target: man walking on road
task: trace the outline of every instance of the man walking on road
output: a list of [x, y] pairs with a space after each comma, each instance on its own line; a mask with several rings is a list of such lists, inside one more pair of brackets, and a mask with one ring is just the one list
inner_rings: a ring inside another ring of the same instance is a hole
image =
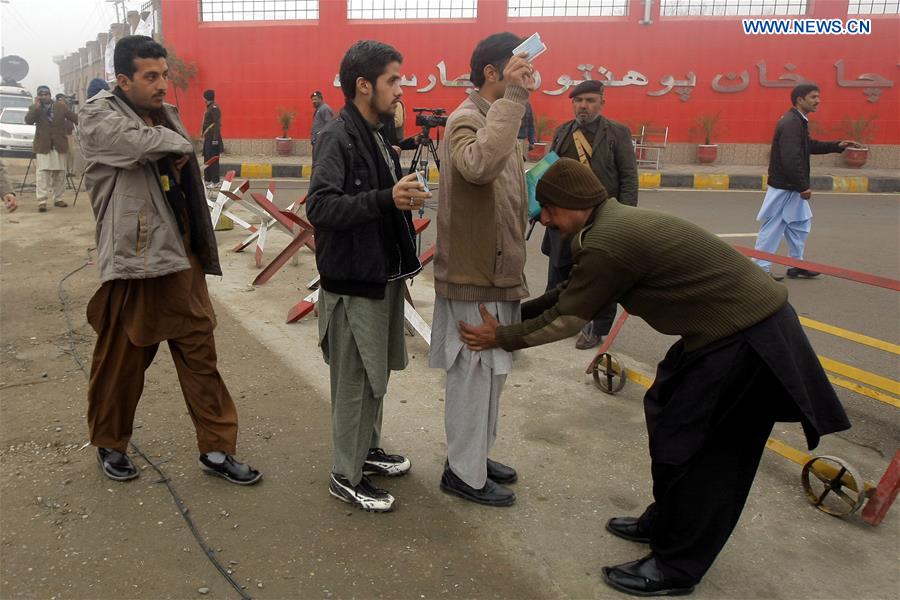
[[150, 366], [162, 341], [168, 342], [189, 413], [195, 427], [202, 469], [239, 485], [249, 485], [260, 481], [262, 474], [234, 458], [239, 423], [235, 406], [218, 370], [214, 336], [216, 318], [206, 287], [205, 274], [222, 275], [198, 164], [189, 137], [174, 107], [164, 103], [168, 79], [167, 50], [148, 36], [126, 36], [116, 43], [114, 54], [117, 88], [95, 94], [82, 108], [78, 137], [86, 160], [85, 183], [97, 223], [97, 257], [101, 286], [88, 303], [87, 319], [98, 335], [94, 350], [88, 392], [88, 420], [91, 443], [98, 448], [98, 460], [105, 476], [122, 482], [140, 475], [127, 453], [136, 409], [143, 390], [145, 370]]
[[[215, 100], [215, 90], [208, 89], [203, 92], [203, 96], [206, 103], [206, 107], [202, 123], [203, 157], [204, 161], [208, 161], [212, 158], [220, 156], [223, 151], [223, 141], [221, 132], [222, 120], [221, 110]], [[207, 167], [204, 173], [204, 177], [207, 187], [212, 188], [218, 187], [220, 180], [220, 165], [217, 161]]]
[[355, 43], [342, 58], [339, 77], [346, 102], [339, 115], [319, 133], [306, 213], [316, 230], [316, 261], [321, 280], [318, 314], [320, 344], [331, 380], [333, 462], [328, 493], [366, 511], [383, 512], [393, 510], [394, 496], [370, 483], [368, 475], [397, 476], [407, 473], [412, 465], [404, 456], [387, 454], [381, 447], [383, 402], [391, 372], [407, 367], [404, 316], [405, 280], [421, 271], [410, 210], [419, 209], [431, 195], [422, 189], [414, 173], [402, 178], [398, 156], [382, 133], [382, 118], [391, 117], [403, 92], [400, 86], [402, 55], [386, 43], [365, 40]]
[[46, 212], [48, 198], [56, 207], [65, 207], [69, 205], [61, 199], [66, 187], [67, 158], [69, 140], [68, 134], [73, 124], [78, 124], [78, 118], [62, 100], [52, 101], [49, 86], [38, 86], [36, 100], [25, 116], [25, 122], [36, 126], [33, 147], [36, 164], [36, 192], [39, 212]]
[[[841, 153], [845, 148], [859, 146], [856, 141], [823, 142], [811, 138], [809, 134], [809, 114], [817, 110], [820, 100], [820, 89], [812, 84], [801, 84], [792, 89], [791, 96], [792, 107], [778, 121], [771, 146], [768, 173], [768, 186], [764, 201], [757, 217], [761, 225], [755, 247], [759, 252], [776, 253], [783, 235], [787, 243], [790, 257], [802, 260], [806, 241], [811, 229], [812, 212], [809, 201], [812, 196], [810, 185], [810, 154]], [[818, 276], [818, 272], [791, 266], [785, 273], [790, 278], [812, 278]], [[779, 282], [783, 277], [771, 274], [771, 262], [761, 259], [755, 259], [758, 265]]]
[[608, 196], [590, 169], [576, 161], [562, 157], [539, 180], [536, 191], [543, 225], [558, 229], [563, 238], [571, 240], [575, 264], [568, 282], [522, 305], [522, 323], [503, 325], [482, 305], [481, 318], [460, 325], [460, 335], [471, 350], [484, 353], [495, 347], [511, 351], [564, 339], [583, 326], [601, 306], [617, 301], [660, 333], [681, 336], [658, 366], [656, 379], [644, 397], [654, 501], [640, 517], [610, 518], [606, 527], [614, 536], [649, 545], [650, 552], [641, 559], [602, 569], [604, 580], [615, 589], [638, 596], [690, 594], [716, 559], [738, 521], [775, 421], [800, 421], [811, 449], [823, 435], [847, 429], [851, 426], [787, 298], [787, 291], [721, 239], [689, 222], [669, 214], [624, 206]]
[[334, 118], [334, 113], [331, 107], [324, 102], [322, 91], [315, 91], [311, 96], [312, 104], [314, 108], [314, 112], [311, 130], [311, 144], [314, 148], [319, 135], [324, 128], [326, 124]]
[[524, 160], [527, 161], [527, 153], [533, 149], [536, 142], [536, 135], [534, 115], [530, 102], [527, 102], [525, 113], [523, 116], [517, 136], [517, 140], [519, 151]]
[[477, 318], [480, 302], [504, 325], [519, 321], [519, 301], [529, 295], [524, 274], [527, 195], [522, 159], [516, 139], [533, 81], [533, 65], [511, 52], [523, 41], [511, 33], [498, 33], [479, 42], [470, 61], [472, 83], [478, 88], [448, 117], [445, 139], [440, 148], [442, 169], [438, 211], [434, 277], [436, 294], [432, 330], [430, 367], [446, 369], [445, 420], [448, 459], [439, 485], [443, 491], [488, 506], [509, 506], [515, 502], [515, 493], [504, 485], [517, 481], [516, 470], [487, 458], [497, 434], [500, 397], [506, 378], [512, 369], [513, 354], [501, 349], [473, 353], [458, 339], [457, 322]]
[[[638, 171], [629, 128], [600, 114], [605, 103], [604, 87], [601, 81], [587, 80], [575, 87], [570, 94], [575, 118], [563, 124], [556, 130], [550, 149], [562, 157], [574, 159], [590, 167], [606, 189], [610, 197], [615, 197], [620, 204], [636, 206], [638, 197]], [[568, 243], [562, 240], [557, 230], [546, 229], [541, 249], [549, 258], [547, 291], [553, 289], [568, 279], [574, 261]], [[617, 307], [615, 302], [601, 308], [591, 321], [586, 324], [576, 339], [576, 349], [589, 349], [599, 344], [609, 332], [615, 320]]]

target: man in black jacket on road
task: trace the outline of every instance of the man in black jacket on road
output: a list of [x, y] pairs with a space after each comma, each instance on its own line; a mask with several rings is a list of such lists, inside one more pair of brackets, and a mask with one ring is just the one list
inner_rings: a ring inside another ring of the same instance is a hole
[[[221, 110], [215, 102], [215, 90], [208, 89], [203, 92], [203, 96], [206, 103], [206, 108], [203, 119], [201, 136], [203, 140], [203, 160], [207, 161], [214, 157], [222, 155], [223, 149], [223, 143], [221, 131]], [[217, 160], [205, 170], [204, 177], [207, 187], [213, 188], [219, 186], [220, 176], [220, 167]]]
[[350, 48], [341, 62], [339, 76], [346, 103], [336, 119], [329, 122], [318, 136], [306, 212], [316, 231], [316, 258], [322, 288], [318, 302], [320, 345], [330, 370], [334, 461], [328, 491], [340, 500], [369, 511], [382, 512], [391, 511], [395, 497], [371, 484], [367, 475], [397, 476], [408, 472], [411, 462], [403, 456], [386, 454], [380, 447], [383, 399], [391, 370], [402, 370], [408, 363], [404, 335], [404, 281], [421, 270], [410, 211], [421, 208], [430, 195], [421, 188], [414, 173], [402, 178], [398, 156], [383, 135], [381, 117], [392, 114], [402, 94], [400, 68], [403, 58], [393, 47], [376, 41], [359, 41]]
[[[805, 243], [811, 229], [812, 212], [809, 203], [811, 197], [810, 180], [810, 154], [840, 153], [849, 146], [859, 146], [855, 141], [823, 142], [810, 138], [807, 114], [816, 110], [820, 102], [820, 89], [813, 84], [800, 84], [791, 91], [792, 108], [781, 117], [777, 125], [771, 147], [768, 174], [768, 189], [756, 221], [762, 222], [755, 247], [759, 251], [773, 253], [777, 251], [782, 235], [787, 242], [790, 257], [802, 260]], [[815, 278], [819, 273], [802, 268], [790, 267], [786, 273], [789, 278]], [[770, 275], [771, 263], [760, 259], [755, 259], [759, 266]], [[776, 281], [784, 278], [772, 275]]]
[[[630, 130], [624, 125], [600, 115], [605, 104], [604, 87], [601, 81], [587, 80], [575, 87], [570, 94], [575, 118], [561, 125], [555, 132], [550, 149], [562, 157], [570, 158], [588, 166], [602, 183], [610, 197], [616, 198], [619, 203], [637, 207], [638, 193], [638, 170]], [[549, 257], [547, 291], [552, 290], [567, 280], [574, 261], [568, 244], [555, 229], [547, 229], [542, 242], [542, 252]], [[594, 319], [586, 324], [576, 339], [576, 349], [589, 349], [599, 344], [609, 332], [616, 317], [616, 303], [612, 302], [599, 310]]]

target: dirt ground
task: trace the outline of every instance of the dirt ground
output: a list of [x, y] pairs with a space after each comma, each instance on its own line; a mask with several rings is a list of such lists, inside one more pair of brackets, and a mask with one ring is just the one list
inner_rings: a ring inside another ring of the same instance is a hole
[[[167, 348], [162, 347], [147, 377], [133, 440], [165, 473], [217, 559], [253, 598], [619, 598], [600, 581], [599, 567], [641, 557], [645, 548], [607, 535], [602, 524], [611, 516], [640, 513], [651, 494], [639, 387], [630, 384], [620, 396], [603, 396], [584, 380], [583, 358], [558, 344], [523, 355], [504, 393], [495, 457], [520, 469], [519, 502], [509, 510], [478, 507], [441, 494], [437, 486], [444, 455], [442, 373], [427, 369], [427, 346], [420, 338], [408, 338], [411, 367], [392, 378], [385, 409], [385, 449], [408, 454], [414, 464], [410, 476], [382, 482], [398, 499], [397, 511], [379, 516], [354, 510], [327, 495], [330, 454], [328, 375], [316, 346], [315, 319], [284, 325], [287, 309], [302, 296], [314, 272], [313, 257], [305, 251], [264, 286], [250, 286], [256, 271], [251, 254], [227, 252], [243, 236], [238, 230], [218, 234], [226, 276], [208, 280], [220, 320], [216, 335], [220, 366], [242, 418], [238, 454], [265, 473], [260, 486], [242, 488], [203, 474], [198, 467], [195, 440]], [[90, 263], [94, 226], [86, 196], [80, 195], [77, 206], [37, 214], [32, 194], [25, 193], [19, 212], [0, 215], [0, 467], [5, 475], [0, 482], [0, 598], [82, 599], [240, 597], [205, 557], [160, 478], [140, 457], [141, 478], [122, 484], [102, 477], [86, 433], [86, 379], [75, 358], [89, 368], [94, 334], [85, 321], [84, 307], [97, 286], [96, 267]], [[804, 501], [796, 466], [768, 453], [734, 537], [695, 594], [697, 598], [897, 598], [898, 520], [896, 509], [879, 529], [869, 528], [857, 518], [837, 520], [815, 511]], [[822, 445], [880, 474], [887, 464], [880, 455], [835, 438]], [[415, 280], [411, 290], [423, 315], [430, 321], [433, 292], [428, 274]], [[801, 447], [797, 428], [779, 425], [780, 437]], [[278, 250], [287, 239], [274, 233], [269, 244]], [[632, 368], [651, 374], [652, 367], [628, 361]]]

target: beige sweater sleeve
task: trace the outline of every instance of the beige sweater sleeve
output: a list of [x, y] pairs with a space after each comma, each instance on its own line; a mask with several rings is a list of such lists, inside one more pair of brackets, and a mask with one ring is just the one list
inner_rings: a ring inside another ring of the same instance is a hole
[[528, 97], [528, 91], [519, 86], [509, 85], [506, 90], [504, 97], [493, 102], [486, 116], [486, 124], [481, 126], [476, 119], [463, 114], [453, 125], [447, 135], [450, 146], [450, 157], [454, 166], [467, 181], [477, 185], [481, 185], [491, 182], [501, 173], [511, 153], [516, 148], [517, 136]]

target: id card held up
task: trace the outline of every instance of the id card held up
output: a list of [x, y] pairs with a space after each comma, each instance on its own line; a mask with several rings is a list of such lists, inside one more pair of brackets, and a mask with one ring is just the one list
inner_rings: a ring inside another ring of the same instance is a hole
[[526, 61], [532, 62], [535, 58], [546, 51], [547, 49], [546, 45], [542, 42], [539, 33], [535, 33], [528, 38], [513, 50], [512, 55], [518, 55], [522, 53], [527, 53]]

